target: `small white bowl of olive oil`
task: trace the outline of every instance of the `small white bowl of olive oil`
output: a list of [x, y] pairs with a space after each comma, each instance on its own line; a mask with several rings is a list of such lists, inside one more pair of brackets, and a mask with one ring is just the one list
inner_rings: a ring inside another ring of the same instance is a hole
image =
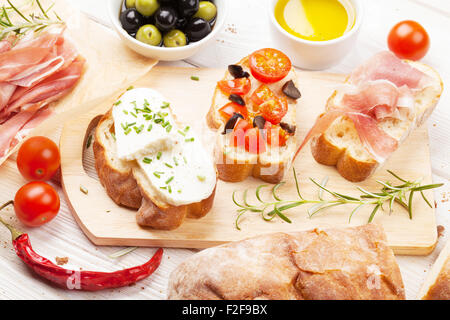
[[291, 59], [294, 65], [301, 68], [312, 70], [322, 70], [334, 66], [344, 58], [354, 46], [362, 23], [363, 15], [363, 6], [361, 0], [270, 0], [270, 17], [275, 33], [274, 38], [278, 48], [286, 53]]

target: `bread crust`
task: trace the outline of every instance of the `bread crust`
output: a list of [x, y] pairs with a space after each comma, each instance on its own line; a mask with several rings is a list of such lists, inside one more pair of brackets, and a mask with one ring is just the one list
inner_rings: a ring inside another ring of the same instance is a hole
[[[288, 234], [278, 233], [260, 236], [207, 249], [189, 258], [177, 267], [170, 276], [168, 290], [168, 299], [180, 300], [189, 299], [257, 300], [262, 299], [285, 300], [325, 300], [360, 299], [364, 300], [405, 299], [405, 293], [400, 271], [392, 251], [386, 244], [386, 237], [381, 227], [372, 224], [358, 227], [323, 230], [316, 229], [309, 231]], [[214, 268], [209, 267], [214, 263]]]
[[[311, 151], [314, 158], [318, 163], [330, 166], [335, 166], [339, 173], [346, 179], [352, 182], [360, 182], [368, 179], [381, 164], [372, 157], [366, 160], [355, 158], [346, 148], [342, 148], [331, 141], [328, 133], [330, 128], [328, 130], [311, 140]], [[430, 101], [423, 113], [417, 115], [417, 120], [411, 125], [417, 127], [421, 126], [428, 118], [436, 107], [443, 90], [443, 83], [438, 73], [430, 67], [426, 66], [430, 73], [436, 75], [434, 76], [440, 80], [441, 92]], [[330, 105], [337, 94], [336, 90], [327, 101], [327, 110]], [[410, 64], [418, 66], [419, 65], [425, 67], [425, 65], [415, 62], [409, 62]]]
[[426, 300], [450, 300], [450, 257], [448, 257], [445, 262], [441, 270], [438, 275], [434, 284], [432, 285], [423, 299]]
[[[259, 156], [256, 157], [256, 161], [243, 161], [237, 159], [225, 151], [225, 147], [223, 143], [218, 142], [215, 149], [217, 168], [220, 179], [227, 182], [239, 182], [244, 180], [251, 176], [269, 183], [276, 184], [281, 182], [290, 165], [295, 151], [290, 151], [291, 155], [283, 155], [279, 161], [275, 160], [264, 163], [260, 161]], [[224, 124], [222, 119], [218, 113], [218, 108], [223, 106], [217, 103], [218, 97], [223, 94], [216, 85], [211, 106], [206, 117], [207, 124], [212, 129], [218, 130], [218, 132], [222, 132], [224, 128]], [[249, 68], [248, 56], [237, 63], [245, 68]], [[290, 138], [288, 143], [297, 145], [297, 134]], [[229, 79], [231, 76], [227, 70], [223, 79]], [[288, 97], [289, 106], [296, 102]], [[295, 107], [291, 111], [295, 122]], [[296, 77], [293, 81], [298, 86]], [[296, 148], [286, 148], [286, 150], [293, 150]], [[270, 168], [270, 174], [266, 173], [268, 168]], [[290, 71], [295, 73], [294, 68]], [[218, 135], [220, 139], [220, 133]]]
[[105, 188], [107, 193], [116, 204], [138, 210], [136, 214], [136, 220], [139, 225], [143, 227], [147, 227], [159, 230], [173, 230], [181, 226], [186, 217], [197, 219], [204, 217], [211, 209], [213, 205], [215, 194], [215, 189], [209, 197], [199, 202], [187, 205], [175, 206], [166, 203], [151, 193], [146, 185], [146, 178], [141, 169], [131, 162], [127, 162], [125, 167], [121, 168], [113, 163], [109, 157], [113, 155], [108, 155], [108, 147], [104, 130], [114, 132], [114, 123], [112, 119], [112, 109], [101, 118], [96, 130], [95, 135], [95, 141], [93, 145], [96, 169], [101, 183]]

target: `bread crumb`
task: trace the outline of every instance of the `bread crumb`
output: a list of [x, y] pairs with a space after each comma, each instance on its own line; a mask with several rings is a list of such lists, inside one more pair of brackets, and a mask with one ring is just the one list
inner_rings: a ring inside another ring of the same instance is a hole
[[69, 258], [67, 257], [56, 257], [55, 260], [57, 265], [60, 266], [67, 264], [69, 262]]
[[443, 236], [445, 229], [445, 227], [441, 225], [438, 225], [437, 228], [438, 238], [442, 236]]

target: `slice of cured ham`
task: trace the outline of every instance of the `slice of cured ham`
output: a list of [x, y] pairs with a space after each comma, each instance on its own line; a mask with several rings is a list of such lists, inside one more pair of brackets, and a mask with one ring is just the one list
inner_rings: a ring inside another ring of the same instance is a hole
[[424, 73], [412, 67], [398, 58], [392, 53], [388, 51], [384, 51], [375, 55], [362, 65], [355, 70], [350, 76], [349, 83], [356, 85], [359, 85], [371, 80], [387, 80], [393, 83], [398, 87], [405, 85], [412, 89], [417, 88], [423, 78], [427, 77]]
[[54, 74], [36, 86], [31, 88], [23, 88], [17, 89], [10, 101], [13, 102], [5, 108], [3, 112], [0, 113], [0, 119], [7, 117], [11, 113], [16, 111], [23, 106], [31, 103], [32, 104], [48, 99], [65, 91], [73, 87], [77, 82], [81, 76], [85, 61], [82, 59], [78, 59], [69, 66], [61, 71]]
[[401, 119], [406, 116], [410, 117], [414, 115], [414, 99], [413, 90], [422, 88], [428, 76], [400, 60], [390, 52], [382, 52], [369, 59], [366, 63], [355, 70], [349, 77], [348, 84], [338, 89], [337, 95], [340, 99], [333, 99], [333, 105], [328, 105], [329, 110], [318, 118], [315, 124], [307, 135], [297, 151], [296, 156], [311, 138], [325, 132], [332, 123], [340, 116], [346, 116], [353, 122], [361, 142], [376, 160], [381, 163], [398, 148], [398, 141], [386, 133], [378, 126], [378, 122], [386, 118], [394, 118]]
[[6, 82], [0, 82], [0, 113], [8, 103], [15, 91], [16, 90], [16, 86], [8, 83]]

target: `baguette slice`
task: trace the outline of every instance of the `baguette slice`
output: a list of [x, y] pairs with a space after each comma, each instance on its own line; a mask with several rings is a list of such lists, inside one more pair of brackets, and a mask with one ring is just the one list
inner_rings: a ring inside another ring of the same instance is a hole
[[[270, 183], [279, 183], [283, 178], [286, 172], [290, 168], [297, 145], [297, 129], [295, 134], [288, 139], [286, 147], [273, 147], [267, 146], [266, 152], [258, 154], [254, 154], [247, 152], [243, 149], [229, 146], [230, 134], [222, 135], [226, 124], [219, 113], [219, 109], [229, 102], [229, 97], [216, 87], [213, 97], [211, 107], [207, 115], [207, 120], [208, 126], [218, 132], [215, 151], [215, 157], [220, 180], [231, 182], [240, 182], [251, 176]], [[285, 96], [282, 92], [282, 87], [288, 80], [292, 80], [298, 88], [298, 83], [294, 68], [293, 67], [287, 77], [276, 83], [267, 85], [277, 96]], [[297, 101], [293, 99], [288, 98], [288, 112], [282, 121], [296, 127], [296, 113]], [[243, 67], [244, 71], [250, 72], [248, 56], [246, 57], [237, 64]], [[248, 95], [249, 96], [262, 84], [251, 76], [252, 88]], [[231, 80], [234, 78], [227, 70], [223, 80]], [[248, 108], [252, 106], [247, 103]]]
[[444, 248], [439, 255], [431, 270], [430, 270], [428, 274], [425, 282], [419, 294], [419, 299], [428, 300], [450, 300], [450, 240], [448, 240]]
[[[343, 116], [336, 119], [323, 134], [322, 134], [311, 139], [311, 148], [312, 154], [316, 161], [322, 164], [330, 166], [335, 166], [340, 174], [346, 179], [353, 182], [358, 182], [366, 180], [382, 163], [379, 162], [369, 153], [361, 142], [356, 129], [352, 121], [347, 116]], [[379, 122], [379, 126], [388, 134], [398, 141], [399, 145], [409, 136], [410, 132], [424, 123], [435, 109], [443, 90], [443, 83], [438, 73], [430, 67], [419, 62], [406, 61], [413, 67], [421, 71], [431, 77], [433, 81], [432, 85], [426, 87], [421, 91], [415, 93], [415, 103], [416, 115], [414, 119], [410, 119], [406, 118], [403, 120], [388, 118]], [[334, 92], [327, 102], [327, 110], [334, 104], [338, 92]]]
[[105, 188], [107, 193], [116, 204], [134, 209], [138, 209], [136, 216], [137, 223], [141, 226], [148, 227], [160, 230], [172, 230], [178, 228], [183, 222], [186, 217], [198, 219], [206, 215], [211, 209], [214, 201], [215, 193], [215, 189], [209, 197], [199, 202], [184, 205], [176, 206], [169, 204], [159, 197], [152, 187], [142, 169], [133, 161], [124, 161], [119, 159], [116, 155], [116, 143], [114, 138], [115, 128], [111, 110], [103, 116], [98, 125], [95, 132], [95, 141], [93, 145], [96, 168], [100, 181]]
[[322, 230], [316, 229], [304, 232], [268, 234], [207, 249], [187, 259], [174, 270], [169, 278], [168, 299], [181, 300], [267, 300], [336, 300], [351, 299], [374, 300], [391, 299], [395, 300], [405, 299], [405, 293], [400, 271], [392, 251], [386, 244], [386, 237], [381, 227], [371, 224], [358, 227]]

